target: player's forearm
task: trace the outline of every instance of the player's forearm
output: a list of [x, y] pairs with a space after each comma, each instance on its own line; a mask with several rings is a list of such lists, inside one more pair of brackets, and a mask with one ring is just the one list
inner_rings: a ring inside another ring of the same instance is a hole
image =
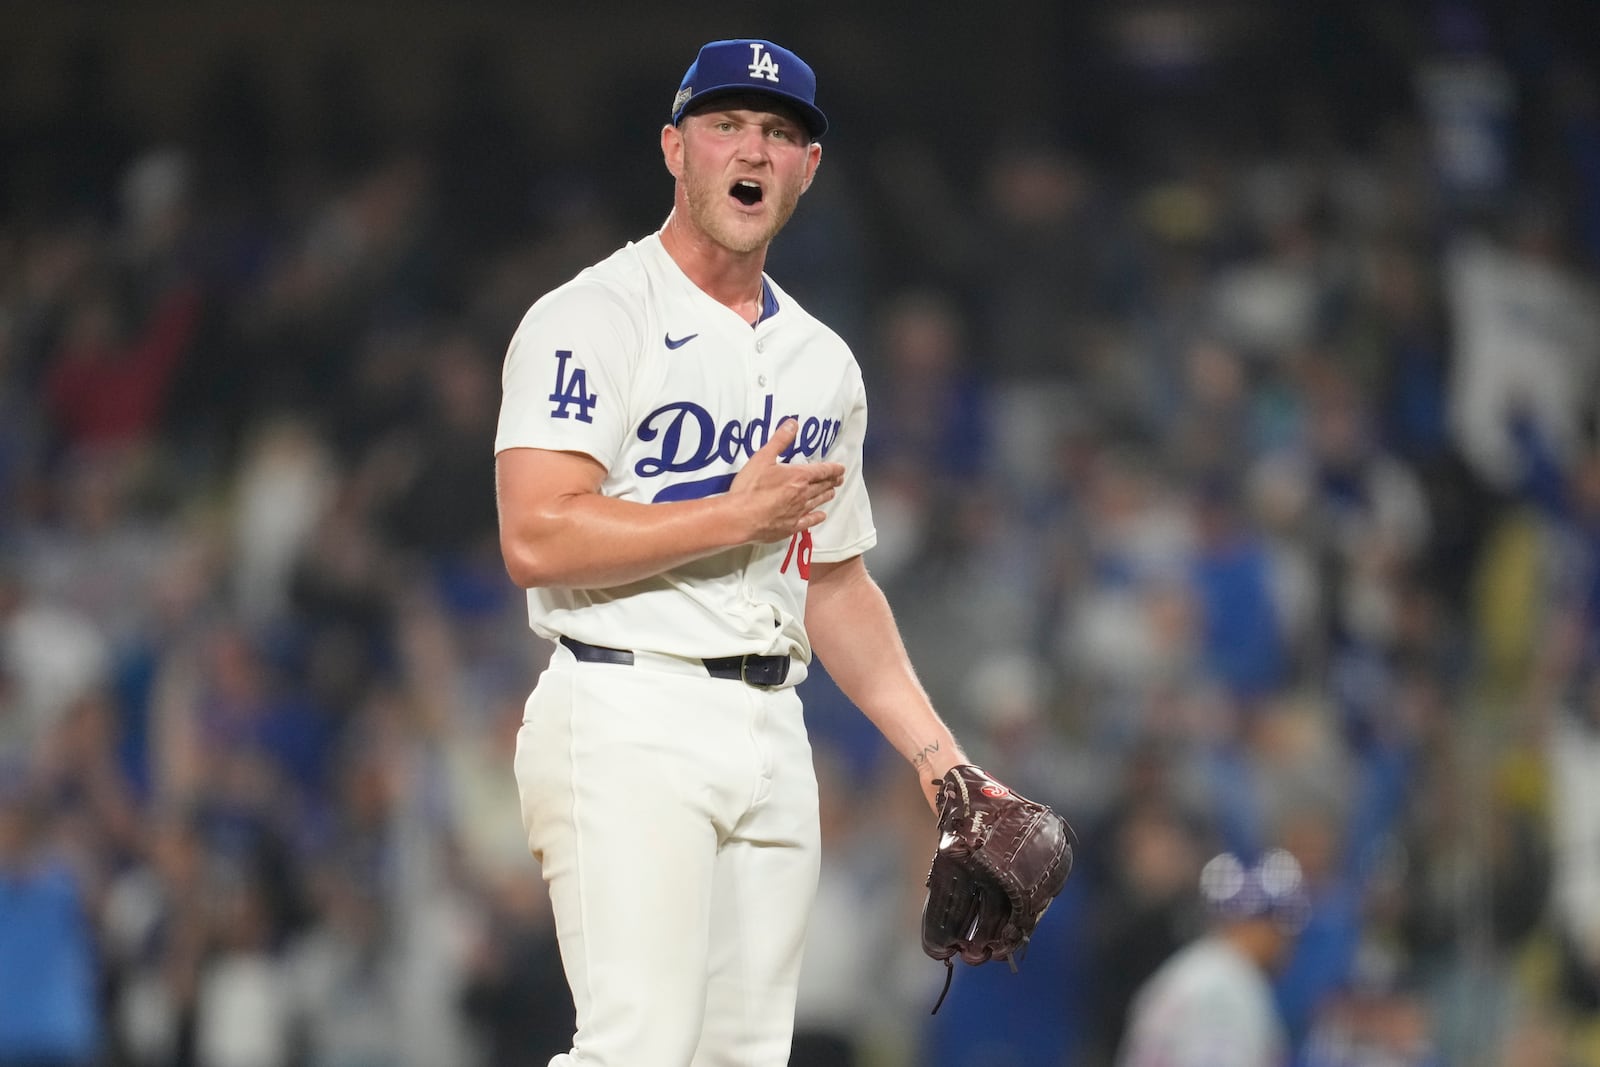
[[502, 522], [501, 547], [509, 575], [521, 588], [550, 587], [608, 588], [641, 580], [745, 542], [745, 526], [734, 503], [725, 494], [698, 500], [651, 504], [620, 500], [593, 493], [579, 493], [552, 501], [537, 513], [513, 522]]
[[950, 729], [938, 715], [914, 671], [886, 599], [859, 559], [825, 569], [815, 565], [807, 602], [806, 621], [812, 647], [841, 691], [869, 718], [887, 741], [911, 764], [925, 784], [967, 759]]

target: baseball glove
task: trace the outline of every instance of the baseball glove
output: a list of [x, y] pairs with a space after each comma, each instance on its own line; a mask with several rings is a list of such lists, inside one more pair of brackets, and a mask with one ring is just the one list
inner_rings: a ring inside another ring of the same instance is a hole
[[937, 784], [941, 792], [937, 795], [939, 842], [931, 863], [922, 920], [922, 946], [928, 955], [947, 964], [944, 989], [933, 1009], [936, 1013], [950, 987], [954, 955], [971, 965], [1004, 958], [1014, 969], [1041, 917], [1064, 885], [1072, 866], [1076, 836], [1066, 821], [1048, 806], [1018, 795], [974, 765], [960, 765], [949, 770]]

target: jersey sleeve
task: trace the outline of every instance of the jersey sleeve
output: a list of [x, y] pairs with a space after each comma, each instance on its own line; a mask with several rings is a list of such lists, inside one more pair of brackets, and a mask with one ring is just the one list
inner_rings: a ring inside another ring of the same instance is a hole
[[619, 296], [599, 284], [574, 283], [552, 292], [533, 305], [512, 337], [502, 369], [502, 397], [495, 443], [496, 453], [512, 448], [535, 448], [585, 453], [609, 468], [620, 451], [627, 433], [629, 365], [637, 358], [639, 330], [633, 313]]
[[812, 529], [813, 559], [824, 562], [838, 562], [863, 553], [876, 544], [876, 534], [863, 473], [863, 450], [868, 416], [866, 395], [859, 371], [852, 362], [852, 402], [842, 422], [838, 436], [833, 446], [822, 458], [842, 463], [846, 468], [844, 481], [831, 501], [823, 507], [827, 519]]

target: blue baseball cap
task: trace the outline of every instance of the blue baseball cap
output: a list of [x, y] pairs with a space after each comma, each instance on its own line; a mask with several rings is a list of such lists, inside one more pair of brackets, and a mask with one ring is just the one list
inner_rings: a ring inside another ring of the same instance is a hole
[[799, 112], [813, 140], [820, 139], [828, 127], [827, 117], [815, 104], [816, 79], [812, 68], [791, 51], [768, 41], [757, 39], [734, 39], [710, 42], [704, 45], [686, 72], [673, 102], [670, 121], [677, 126], [685, 114], [696, 105], [718, 96], [753, 93], [776, 97]]

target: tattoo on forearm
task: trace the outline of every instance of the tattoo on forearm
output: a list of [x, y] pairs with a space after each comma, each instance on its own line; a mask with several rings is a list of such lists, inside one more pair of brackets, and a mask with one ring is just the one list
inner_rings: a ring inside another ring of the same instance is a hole
[[932, 756], [940, 750], [940, 744], [936, 741], [927, 745], [918, 752], [914, 754], [911, 760], [912, 765], [919, 770], [928, 766]]

